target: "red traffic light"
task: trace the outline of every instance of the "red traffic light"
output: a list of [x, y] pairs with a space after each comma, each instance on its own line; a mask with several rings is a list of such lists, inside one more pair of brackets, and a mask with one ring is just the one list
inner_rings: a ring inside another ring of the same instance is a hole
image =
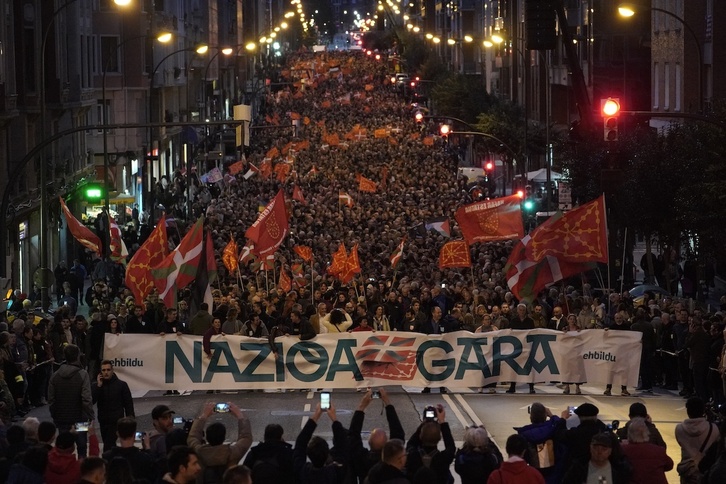
[[440, 128], [440, 132], [441, 136], [448, 136], [449, 132], [450, 134], [450, 129], [449, 125], [445, 124], [442, 124]]
[[494, 168], [494, 163], [490, 161], [487, 161], [485, 164], [485, 170], [488, 171], [492, 171]]
[[419, 110], [415, 115], [415, 120], [417, 123], [421, 123], [423, 120], [424, 116]]
[[518, 190], [516, 193], [517, 197], [522, 198], [524, 198], [524, 191], [522, 190]]
[[617, 116], [620, 110], [620, 103], [618, 98], [608, 98], [606, 99], [601, 99], [601, 112], [604, 117], [608, 117]]

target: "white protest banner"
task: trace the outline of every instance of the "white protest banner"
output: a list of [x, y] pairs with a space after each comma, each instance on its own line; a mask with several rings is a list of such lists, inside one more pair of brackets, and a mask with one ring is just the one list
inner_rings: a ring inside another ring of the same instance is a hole
[[521, 331], [505, 330], [486, 333], [460, 332], [436, 335], [402, 332], [362, 332], [320, 335], [306, 342], [290, 335], [275, 340], [277, 358], [268, 340], [226, 335], [213, 337], [211, 341], [212, 357], [203, 352], [201, 336], [105, 334], [104, 358], [113, 360], [116, 373], [134, 390], [173, 389], [198, 390], [220, 389], [335, 388], [359, 388], [388, 385], [466, 387], [478, 387], [496, 381], [537, 382], [560, 381], [637, 386], [641, 347], [640, 332], [591, 330], [567, 333], [541, 329]]

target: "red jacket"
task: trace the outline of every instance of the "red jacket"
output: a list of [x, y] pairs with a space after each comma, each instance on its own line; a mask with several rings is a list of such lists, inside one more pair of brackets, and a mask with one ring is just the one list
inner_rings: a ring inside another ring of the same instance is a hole
[[518, 460], [513, 462], [507, 461], [503, 462], [500, 468], [492, 472], [487, 480], [487, 484], [545, 484], [545, 481], [541, 473], [536, 469], [530, 466], [524, 460]]
[[621, 450], [632, 466], [631, 483], [640, 484], [667, 484], [665, 473], [673, 469], [674, 463], [672, 459], [667, 455], [664, 448], [654, 444], [645, 442], [643, 443], [630, 443], [621, 445]]
[[[61, 451], [54, 446], [49, 453], [48, 458], [48, 463], [44, 476], [46, 484], [76, 484], [80, 479], [80, 467], [82, 460], [77, 459], [75, 454]], [[95, 434], [89, 432], [89, 455], [94, 456], [99, 456], [99, 446], [98, 439]]]

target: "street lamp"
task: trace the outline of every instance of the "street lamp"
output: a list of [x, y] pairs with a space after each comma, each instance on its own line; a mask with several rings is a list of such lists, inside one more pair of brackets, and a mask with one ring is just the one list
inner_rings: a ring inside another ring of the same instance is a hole
[[[41, 305], [44, 311], [50, 307], [48, 292], [48, 282], [45, 275], [48, 264], [47, 241], [47, 232], [48, 228], [47, 211], [48, 206], [46, 152], [44, 148], [40, 154], [40, 172], [39, 177], [41, 200], [39, 209], [40, 221], [40, 227], [38, 243], [40, 268], [42, 274], [40, 287], [41, 297]], [[51, 15], [43, 35], [41, 47], [41, 78], [40, 82], [41, 124], [41, 130], [43, 139], [47, 136], [46, 130], [47, 122], [46, 90], [45, 86], [46, 76], [46, 61], [45, 56], [48, 38], [51, 28], [59, 14], [78, 0], [68, 0], [57, 8]], [[115, 4], [122, 7], [129, 5], [131, 0], [114, 0]], [[0, 215], [6, 217], [4, 213]]]
[[633, 17], [640, 8], [667, 15], [681, 23], [693, 38], [696, 45], [698, 57], [698, 84], [699, 106], [700, 111], [704, 114], [704, 107], [703, 84], [702, 76], [703, 70], [703, 49], [700, 41], [694, 30], [684, 19], [672, 12], [661, 8], [653, 7], [641, 7], [627, 3], [619, 4], [618, 12], [622, 17], [627, 18]]
[[[104, 126], [103, 133], [104, 189], [105, 193], [104, 202], [105, 212], [110, 224], [110, 202], [109, 177], [110, 163], [108, 149], [108, 130], [104, 127], [108, 125], [108, 108], [106, 104], [106, 80], [108, 68], [112, 59], [118, 56], [118, 53], [122, 46], [132, 41], [147, 38], [147, 35], [140, 35], [128, 38], [118, 44], [114, 49], [113, 56], [109, 55], [104, 66], [102, 74], [102, 125]], [[167, 32], [162, 32], [156, 39], [161, 43], [169, 42], [172, 38], [172, 34]], [[104, 242], [104, 255], [106, 255], [108, 250], [108, 245]], [[104, 241], [106, 240], [104, 235]]]

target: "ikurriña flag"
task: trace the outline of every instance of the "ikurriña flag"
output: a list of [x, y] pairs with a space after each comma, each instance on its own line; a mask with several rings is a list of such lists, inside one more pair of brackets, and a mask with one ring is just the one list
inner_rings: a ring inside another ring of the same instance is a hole
[[395, 269], [401, 259], [403, 255], [404, 245], [406, 241], [406, 237], [404, 237], [390, 258], [391, 266]]
[[477, 242], [487, 242], [514, 239], [519, 239], [525, 235], [521, 213], [521, 199], [516, 195], [486, 200], [462, 206], [456, 211], [455, 218], [468, 244], [473, 244]]
[[133, 293], [136, 304], [143, 304], [144, 300], [151, 292], [154, 286], [154, 281], [152, 271], [152, 267], [156, 266], [162, 262], [169, 252], [168, 247], [168, 242], [166, 230], [166, 215], [163, 214], [157, 225], [146, 240], [131, 258], [126, 268], [125, 277], [125, 284]]
[[100, 238], [74, 217], [65, 203], [62, 197], [59, 197], [61, 207], [66, 219], [66, 223], [69, 230], [73, 236], [80, 244], [101, 256], [101, 250], [102, 244]]
[[159, 264], [151, 269], [159, 295], [164, 302], [167, 308], [176, 306], [177, 289], [182, 289], [192, 282], [196, 277], [204, 248], [204, 237], [203, 231], [204, 217], [201, 217], [184, 237], [176, 248]]
[[354, 204], [353, 198], [347, 193], [343, 191], [339, 191], [339, 198], [338, 196], [339, 204], [345, 205], [351, 208]]
[[284, 239], [288, 232], [289, 226], [284, 194], [281, 189], [274, 199], [267, 205], [258, 218], [246, 232], [244, 236], [254, 243], [254, 253], [261, 257], [271, 254], [274, 254]]

